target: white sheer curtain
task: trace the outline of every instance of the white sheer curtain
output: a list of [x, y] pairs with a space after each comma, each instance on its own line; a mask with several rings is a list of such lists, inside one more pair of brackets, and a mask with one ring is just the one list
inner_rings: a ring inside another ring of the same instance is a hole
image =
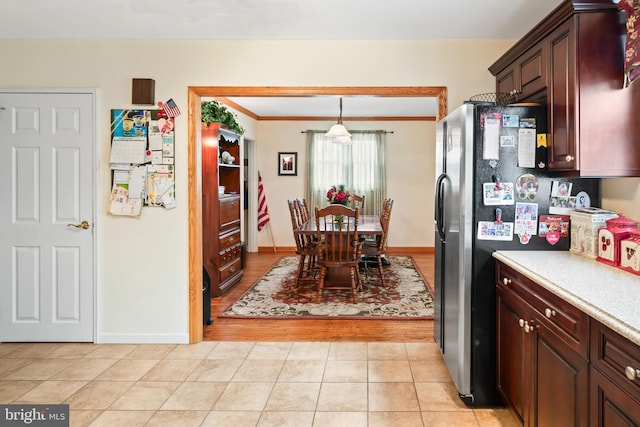
[[307, 136], [306, 198], [312, 211], [317, 207], [322, 207], [327, 205], [326, 193], [331, 186], [343, 184], [350, 193], [366, 196], [364, 214], [379, 214], [386, 194], [386, 131], [351, 131], [353, 144], [349, 145], [334, 144], [329, 137], [324, 136], [325, 131], [317, 131], [309, 130]]

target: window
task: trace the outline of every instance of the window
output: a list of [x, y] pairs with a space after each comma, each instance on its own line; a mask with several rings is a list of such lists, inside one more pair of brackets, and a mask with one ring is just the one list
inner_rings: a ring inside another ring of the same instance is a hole
[[327, 206], [326, 193], [331, 186], [343, 184], [352, 193], [365, 196], [365, 214], [378, 214], [383, 201], [386, 196], [386, 179], [385, 164], [386, 152], [384, 131], [351, 131], [353, 144], [349, 145], [334, 144], [329, 137], [324, 137], [324, 132], [316, 131], [309, 131], [307, 157], [308, 185], [306, 197], [312, 207]]

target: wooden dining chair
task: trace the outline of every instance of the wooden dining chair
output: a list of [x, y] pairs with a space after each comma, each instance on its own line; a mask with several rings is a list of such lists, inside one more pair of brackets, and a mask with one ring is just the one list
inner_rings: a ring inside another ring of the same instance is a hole
[[317, 273], [316, 259], [317, 253], [317, 246], [312, 239], [308, 239], [302, 234], [296, 232], [297, 228], [303, 224], [298, 221], [295, 204], [295, 200], [287, 199], [293, 231], [294, 238], [296, 245], [296, 253], [298, 256], [298, 267], [296, 277], [295, 287], [296, 295], [299, 289], [301, 280], [306, 279], [314, 280]]
[[296, 215], [296, 219], [298, 222], [298, 224], [303, 224], [308, 221], [308, 215], [306, 215], [305, 210], [301, 203], [299, 198], [295, 198], [294, 200], [293, 198], [293, 205], [294, 211]]
[[358, 302], [356, 286], [360, 279], [358, 265], [360, 257], [361, 245], [358, 239], [358, 229], [359, 208], [354, 209], [338, 204], [333, 204], [321, 209], [315, 207], [315, 218], [317, 230], [317, 239], [319, 243], [317, 249], [317, 263], [320, 269], [318, 287], [317, 304], [322, 301], [328, 269], [336, 271], [345, 268], [349, 270], [350, 284], [331, 285], [330, 289], [347, 289], [352, 291], [353, 304]]
[[296, 205], [296, 210], [297, 208], [299, 218], [304, 222], [308, 221], [310, 218], [310, 213], [308, 205], [306, 199], [302, 198], [296, 198], [294, 201]]
[[386, 286], [383, 269], [383, 262], [382, 257], [385, 253], [386, 249], [389, 226], [391, 212], [393, 204], [393, 199], [384, 199], [381, 215], [381, 224], [383, 231], [381, 235], [375, 236], [375, 239], [365, 241], [362, 246], [362, 254], [364, 262], [365, 271], [368, 278], [368, 273], [370, 269], [370, 261], [375, 257], [378, 270], [380, 282], [383, 287]]
[[364, 213], [365, 203], [365, 196], [363, 195], [361, 196], [353, 194], [348, 195], [348, 201], [350, 202], [354, 202], [351, 207], [359, 207], [361, 213]]

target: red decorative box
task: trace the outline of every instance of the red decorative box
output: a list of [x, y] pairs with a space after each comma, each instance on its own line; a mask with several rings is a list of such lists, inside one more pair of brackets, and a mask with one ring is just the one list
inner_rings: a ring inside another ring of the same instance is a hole
[[632, 231], [638, 231], [638, 222], [620, 215], [619, 217], [606, 220], [607, 226], [598, 230], [598, 255], [597, 260], [613, 266], [620, 266], [620, 253], [621, 247], [620, 242], [630, 236]]
[[633, 230], [628, 238], [621, 240], [620, 261], [620, 268], [635, 274], [640, 275], [640, 230]]

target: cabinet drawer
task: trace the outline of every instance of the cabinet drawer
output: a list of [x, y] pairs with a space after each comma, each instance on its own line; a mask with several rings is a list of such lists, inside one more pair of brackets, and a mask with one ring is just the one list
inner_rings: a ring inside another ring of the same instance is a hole
[[235, 223], [239, 224], [240, 214], [240, 200], [239, 196], [233, 196], [229, 197], [220, 197], [220, 212], [219, 221], [220, 228], [224, 228], [229, 226]]
[[589, 317], [578, 309], [514, 270], [498, 262], [498, 285], [511, 289], [533, 307], [542, 321], [554, 332], [576, 351], [586, 359], [589, 352]]
[[237, 258], [237, 260], [230, 264], [225, 266], [219, 270], [220, 283], [221, 283], [232, 277], [232, 276], [241, 271], [241, 260]]
[[593, 319], [591, 325], [591, 363], [612, 379], [635, 398], [640, 400], [640, 347]]
[[241, 245], [236, 245], [226, 250], [219, 253], [219, 264], [217, 265], [223, 266], [230, 263], [235, 261], [240, 258], [241, 254], [240, 253]]
[[222, 252], [235, 245], [240, 243], [240, 230], [241, 229], [237, 228], [230, 231], [219, 236], [219, 252]]

